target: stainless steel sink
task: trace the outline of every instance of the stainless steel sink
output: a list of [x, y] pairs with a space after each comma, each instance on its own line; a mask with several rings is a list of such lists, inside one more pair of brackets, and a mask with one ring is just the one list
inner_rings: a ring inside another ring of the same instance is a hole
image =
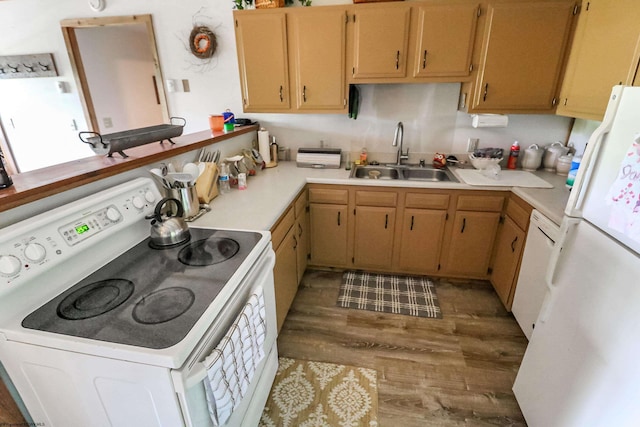
[[395, 168], [383, 166], [355, 166], [352, 170], [350, 177], [353, 178], [368, 179], [391, 180], [403, 179], [399, 170]]
[[447, 169], [437, 169], [430, 166], [404, 165], [400, 166], [394, 165], [358, 166], [353, 167], [349, 178], [368, 179], [391, 180], [426, 181], [441, 182], [459, 182], [451, 172]]

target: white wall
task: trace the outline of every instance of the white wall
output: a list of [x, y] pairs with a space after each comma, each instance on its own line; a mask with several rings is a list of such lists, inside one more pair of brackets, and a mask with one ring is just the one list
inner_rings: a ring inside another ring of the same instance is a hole
[[[361, 86], [363, 98], [361, 114], [355, 122], [344, 115], [242, 114], [231, 0], [171, 0], [159, 2], [152, 0], [109, 0], [106, 9], [100, 13], [91, 12], [86, 1], [70, 0], [22, 0], [0, 2], [0, 52], [7, 54], [53, 52], [63, 79], [74, 86], [69, 64], [58, 22], [64, 18], [152, 13], [161, 64], [165, 79], [189, 79], [191, 92], [168, 93], [169, 114], [185, 117], [187, 121], [186, 133], [208, 128], [208, 115], [221, 112], [228, 108], [235, 112], [237, 117], [250, 117], [256, 119], [278, 137], [279, 142], [295, 150], [299, 146], [317, 145], [321, 139], [344, 150], [357, 151], [363, 146], [382, 157], [393, 158], [392, 137], [397, 120], [405, 123], [405, 140], [412, 153], [422, 153], [427, 156], [434, 152], [456, 153], [465, 152], [467, 137], [479, 137], [481, 147], [494, 146], [508, 148], [516, 138], [524, 145], [535, 142], [547, 144], [556, 140], [566, 140], [570, 119], [553, 116], [510, 116], [509, 128], [494, 130], [471, 129], [469, 114], [457, 112], [458, 84], [434, 84]], [[207, 24], [217, 34], [218, 50], [210, 63], [206, 66], [189, 52], [186, 42], [193, 23]], [[69, 103], [67, 116], [83, 122], [80, 104]], [[67, 96], [50, 93], [42, 100], [46, 104], [58, 104]], [[314, 0], [313, 5], [351, 3], [345, 0]], [[8, 82], [0, 81], [0, 99]], [[0, 116], [5, 117], [0, 102]], [[75, 147], [81, 143], [73, 141]]]

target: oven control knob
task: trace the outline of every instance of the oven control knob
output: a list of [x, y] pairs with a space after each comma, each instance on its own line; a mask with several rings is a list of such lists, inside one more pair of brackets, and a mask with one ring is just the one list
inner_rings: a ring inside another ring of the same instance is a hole
[[138, 196], [134, 196], [132, 200], [132, 203], [135, 208], [140, 210], [141, 209], [143, 208], [145, 204], [144, 200], [140, 197]]
[[119, 211], [115, 208], [113, 207], [109, 207], [106, 212], [106, 217], [112, 222], [116, 222], [120, 219], [121, 215]]
[[32, 262], [38, 262], [43, 261], [46, 255], [46, 249], [41, 245], [37, 243], [31, 243], [27, 244], [24, 250], [24, 254], [27, 259]]
[[21, 263], [19, 259], [15, 256], [11, 255], [0, 255], [0, 274], [7, 276], [13, 276], [20, 272], [21, 267]]
[[148, 203], [152, 203], [156, 201], [156, 199], [155, 194], [151, 191], [147, 191], [145, 194], [145, 199]]

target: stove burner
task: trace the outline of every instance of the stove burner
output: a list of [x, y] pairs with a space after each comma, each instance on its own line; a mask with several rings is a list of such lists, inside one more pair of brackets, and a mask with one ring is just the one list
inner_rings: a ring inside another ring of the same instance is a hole
[[191, 307], [195, 300], [195, 295], [191, 290], [180, 287], [172, 287], [159, 290], [151, 293], [142, 298], [135, 306], [133, 310], [133, 317], [136, 322], [144, 324], [157, 324], [166, 322], [176, 318], [185, 312]]
[[196, 241], [183, 248], [179, 253], [178, 258], [181, 263], [191, 266], [205, 266], [220, 263], [233, 257], [240, 250], [240, 245], [235, 240], [228, 238], [219, 238], [211, 237], [209, 238]]
[[92, 283], [82, 287], [71, 293], [61, 301], [57, 309], [58, 316], [70, 320], [79, 320], [95, 317], [112, 310], [120, 305], [130, 297], [134, 290], [134, 285], [131, 281], [123, 279], [110, 279]]

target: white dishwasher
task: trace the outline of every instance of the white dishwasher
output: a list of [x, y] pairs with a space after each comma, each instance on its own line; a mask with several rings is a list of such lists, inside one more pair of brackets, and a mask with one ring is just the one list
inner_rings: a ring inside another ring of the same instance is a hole
[[527, 338], [530, 339], [536, 321], [545, 296], [546, 290], [545, 276], [553, 247], [559, 235], [559, 226], [536, 210], [532, 210], [529, 228], [512, 308], [512, 312]]

